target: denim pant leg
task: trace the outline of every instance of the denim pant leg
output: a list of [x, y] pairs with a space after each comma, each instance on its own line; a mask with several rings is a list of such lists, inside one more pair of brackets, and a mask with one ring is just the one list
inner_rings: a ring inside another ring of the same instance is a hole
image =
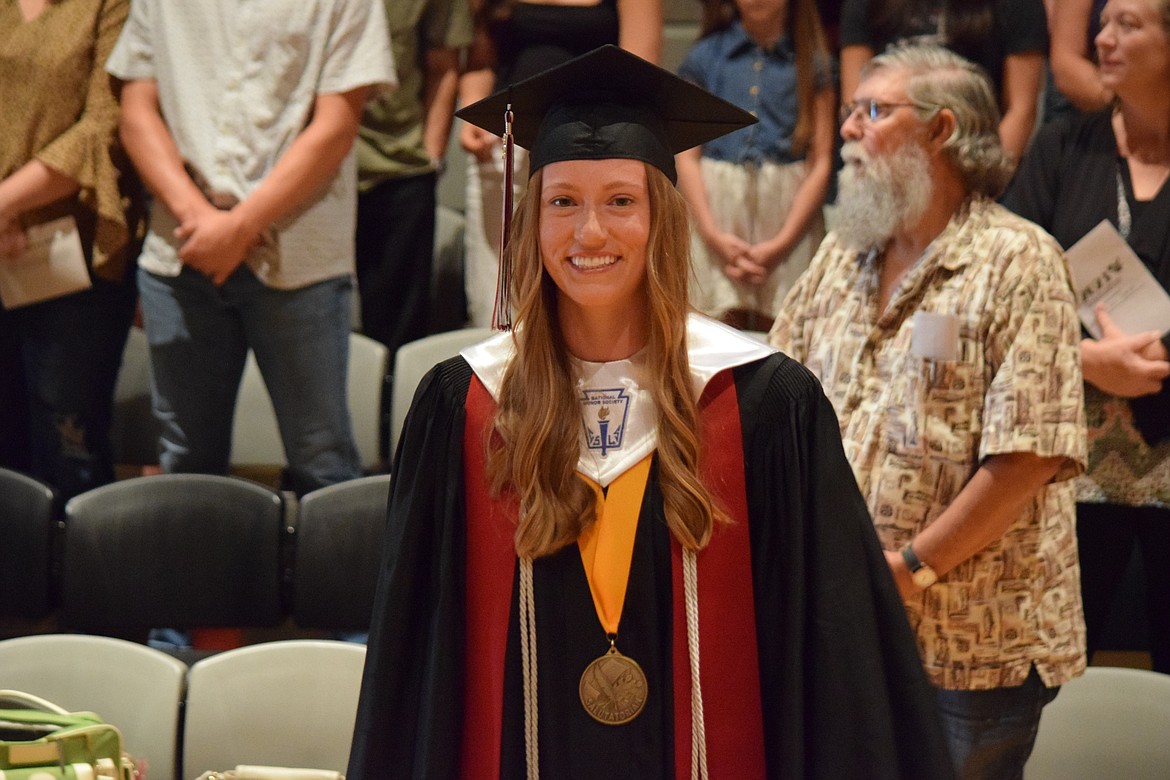
[[937, 697], [941, 717], [958, 780], [1021, 780], [1025, 763], [1033, 750], [1042, 708], [1057, 696], [1060, 687], [1045, 687], [1034, 666], [1023, 685], [1017, 687], [974, 691], [937, 689]]
[[65, 499], [114, 480], [113, 456], [110, 435], [115, 384], [135, 305], [134, 285], [95, 279], [90, 289], [29, 306], [13, 313], [19, 331], [29, 407], [21, 413], [26, 415], [31, 445], [31, 473], [53, 485]]
[[18, 310], [10, 311], [0, 306], [0, 467], [27, 473], [31, 471], [30, 435], [27, 414], [29, 403], [23, 363], [23, 352], [19, 329]]
[[267, 288], [245, 269], [228, 281], [238, 299], [248, 343], [253, 350], [274, 407], [288, 462], [285, 487], [301, 495], [314, 489], [361, 476], [360, 460], [353, 435], [347, 400], [348, 341], [351, 328], [353, 283], [349, 276], [330, 279], [291, 291]]
[[163, 277], [140, 269], [138, 277], [144, 324], [151, 355], [154, 412], [161, 425], [160, 464], [166, 473], [228, 473], [232, 425], [236, 397], [248, 349], [239, 315], [222, 288], [217, 288], [206, 276], [186, 266], [178, 277]]

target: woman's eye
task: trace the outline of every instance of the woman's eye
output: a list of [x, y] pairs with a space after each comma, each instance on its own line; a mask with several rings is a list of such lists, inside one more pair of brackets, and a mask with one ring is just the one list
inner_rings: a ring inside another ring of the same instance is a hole
[[553, 198], [549, 201], [551, 205], [558, 207], [567, 207], [572, 205], [572, 200], [566, 196], [559, 196]]
[[611, 201], [616, 206], [625, 207], [633, 204], [634, 200], [628, 196], [617, 196]]

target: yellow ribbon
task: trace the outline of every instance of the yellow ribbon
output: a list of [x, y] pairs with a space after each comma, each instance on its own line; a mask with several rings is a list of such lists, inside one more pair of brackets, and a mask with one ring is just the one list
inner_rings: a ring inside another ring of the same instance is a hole
[[579, 474], [582, 479], [593, 488], [596, 496], [596, 520], [577, 540], [583, 564], [599, 619], [607, 634], [616, 636], [624, 604], [638, 520], [652, 460], [652, 453], [615, 479], [604, 492], [596, 481]]

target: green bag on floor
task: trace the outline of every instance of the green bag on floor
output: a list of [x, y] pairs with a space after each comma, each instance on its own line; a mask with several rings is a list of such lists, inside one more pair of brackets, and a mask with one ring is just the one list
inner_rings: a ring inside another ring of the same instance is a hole
[[121, 732], [92, 712], [69, 712], [39, 697], [18, 691], [0, 690], [0, 780], [134, 780], [136, 774], [133, 761], [123, 753]]

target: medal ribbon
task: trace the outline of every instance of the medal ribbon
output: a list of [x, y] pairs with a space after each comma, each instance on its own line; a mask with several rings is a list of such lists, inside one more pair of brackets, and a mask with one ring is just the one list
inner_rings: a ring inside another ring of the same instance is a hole
[[606, 492], [593, 480], [578, 474], [596, 492], [596, 521], [578, 537], [578, 545], [589, 586], [600, 622], [611, 639], [617, 632], [624, 604], [638, 519], [649, 474], [652, 457], [651, 453], [614, 480]]

